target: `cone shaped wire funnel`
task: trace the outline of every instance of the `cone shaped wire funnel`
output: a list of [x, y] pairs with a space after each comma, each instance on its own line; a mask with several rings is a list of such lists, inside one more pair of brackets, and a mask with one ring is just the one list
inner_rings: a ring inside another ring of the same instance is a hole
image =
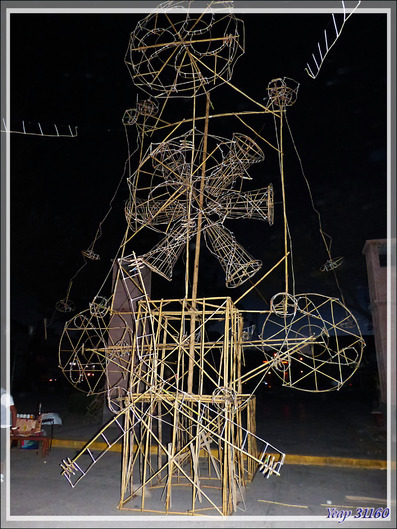
[[182, 221], [172, 230], [151, 250], [142, 257], [142, 262], [148, 266], [152, 270], [169, 280], [173, 279], [172, 278], [173, 269], [177, 261], [186, 245], [187, 240], [193, 237], [196, 232], [194, 220], [189, 223], [186, 221]]
[[230, 288], [234, 288], [239, 286], [254, 275], [262, 267], [262, 262], [253, 258], [236, 240], [232, 233], [222, 225], [214, 224], [206, 228], [205, 237], [208, 249], [216, 256], [220, 263], [226, 274], [226, 286]]

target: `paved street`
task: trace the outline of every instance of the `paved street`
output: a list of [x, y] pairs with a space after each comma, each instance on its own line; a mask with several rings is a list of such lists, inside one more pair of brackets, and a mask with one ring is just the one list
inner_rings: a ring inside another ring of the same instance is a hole
[[[354, 518], [360, 514], [359, 508], [375, 509], [366, 511], [367, 515], [387, 515], [387, 502], [386, 437], [385, 424], [372, 412], [370, 403], [359, 399], [337, 396], [324, 399], [298, 395], [296, 399], [290, 399], [280, 394], [258, 399], [258, 434], [288, 455], [279, 477], [275, 476], [266, 479], [259, 472], [249, 485], [236, 513], [226, 518], [219, 516], [176, 516], [117, 509], [120, 491], [121, 453], [116, 451], [107, 453], [73, 489], [61, 474], [60, 464], [63, 459], [72, 458], [79, 451], [79, 445], [93, 437], [101, 426], [101, 421], [90, 423], [84, 415], [61, 410], [63, 425], [54, 427], [54, 441], [50, 454], [44, 458], [34, 450], [12, 448], [10, 462], [10, 488], [2, 484], [2, 497], [8, 509], [7, 520], [3, 519], [2, 527], [73, 527], [142, 527], [146, 527], [149, 519], [151, 527], [271, 527], [313, 527], [346, 525], [354, 527], [361, 523], [378, 527], [390, 526], [390, 522], [380, 517], [373, 521]], [[186, 512], [184, 493], [178, 489], [172, 496], [172, 510]], [[153, 491], [153, 497], [148, 499], [147, 507], [157, 511], [163, 507]], [[139, 508], [139, 497], [128, 504], [130, 509]]]
[[[325, 522], [329, 508], [348, 509], [355, 512], [357, 507], [386, 508], [386, 471], [377, 469], [338, 468], [325, 466], [291, 465], [285, 464], [279, 477], [273, 476], [267, 480], [259, 472], [246, 490], [245, 505], [227, 520], [219, 522], [220, 516], [211, 519], [211, 526], [228, 527], [239, 527], [243, 526], [259, 527], [257, 517], [271, 521], [276, 518], [288, 516], [299, 522], [307, 521], [316, 516], [316, 528], [321, 521]], [[130, 516], [140, 516], [138, 512], [117, 509], [120, 486], [120, 453], [108, 453], [73, 489], [60, 474], [59, 461], [71, 456], [71, 450], [55, 448], [45, 460], [33, 450], [21, 450], [12, 454], [11, 464], [10, 513], [17, 518], [19, 525], [13, 527], [42, 527], [42, 520], [34, 526], [34, 517], [45, 516], [54, 523], [56, 517], [91, 516], [99, 518], [94, 527], [108, 527], [105, 522], [109, 516], [117, 518], [117, 528], [124, 521], [131, 526]], [[172, 508], [178, 511], [186, 510], [179, 494], [174, 493]], [[155, 521], [158, 515], [146, 513], [145, 518], [150, 516], [150, 526], [164, 527]], [[168, 516], [169, 523], [182, 524], [181, 517]], [[191, 523], [200, 523], [201, 517], [184, 517]], [[130, 502], [130, 509], [139, 507], [139, 500]], [[20, 516], [27, 516], [30, 520], [24, 523]], [[133, 527], [145, 527], [147, 522], [142, 523]], [[363, 502], [362, 498], [373, 498], [373, 500]], [[161, 509], [161, 504], [152, 507]]]

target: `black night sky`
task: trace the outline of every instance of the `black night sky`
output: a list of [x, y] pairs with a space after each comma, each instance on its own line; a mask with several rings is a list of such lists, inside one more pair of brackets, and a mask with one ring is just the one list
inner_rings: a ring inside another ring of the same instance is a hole
[[[55, 311], [55, 303], [66, 296], [69, 281], [84, 263], [81, 252], [91, 244], [101, 221], [112, 206], [94, 250], [101, 256], [101, 261], [89, 261], [74, 279], [70, 295], [78, 312], [86, 309], [104, 280], [124, 234], [125, 222], [123, 207], [128, 195], [124, 166], [128, 153], [122, 118], [125, 110], [134, 107], [137, 93], [124, 62], [130, 34], [144, 14], [64, 14], [16, 13], [11, 15], [11, 128], [20, 127], [21, 122], [78, 126], [78, 138], [56, 138], [11, 134], [11, 227], [11, 322], [19, 328], [34, 325], [39, 335], [43, 330], [43, 319], [47, 319], [48, 331], [57, 336], [70, 315]], [[345, 258], [337, 276], [348, 307], [358, 319], [364, 335], [372, 334], [365, 260], [362, 250], [367, 239], [387, 238], [387, 169], [386, 146], [387, 45], [386, 14], [357, 12], [348, 20], [340, 37], [330, 52], [317, 78], [313, 80], [303, 70], [330, 20], [331, 14], [287, 13], [236, 14], [245, 24], [245, 54], [236, 62], [232, 83], [256, 100], [263, 101], [269, 81], [279, 77], [289, 77], [300, 83], [297, 102], [287, 112], [288, 121], [324, 231], [332, 237], [332, 255]], [[291, 140], [286, 136], [286, 201], [294, 252], [297, 292], [314, 292], [340, 297], [333, 276], [318, 271], [328, 258], [319, 231], [318, 218], [312, 207], [307, 187]], [[271, 154], [265, 151], [265, 161], [252, 171], [256, 187], [274, 184], [276, 205], [274, 227], [252, 221], [241, 223], [231, 221], [229, 226], [250, 253], [264, 262], [254, 281], [282, 256], [282, 209], [278, 169]], [[222, 284], [223, 271], [213, 257], [204, 253], [199, 295], [228, 294], [237, 299], [247, 286], [228, 291]], [[218, 112], [253, 108], [249, 102], [224, 85], [213, 92], [213, 104]], [[172, 285], [162, 278], [153, 278], [152, 296], [160, 298], [178, 290], [184, 267], [181, 260]], [[267, 301], [283, 287], [276, 273], [261, 288], [263, 299], [254, 293], [246, 302], [256, 305]], [[138, 255], [149, 249], [148, 234], [138, 239], [133, 249]], [[185, 101], [173, 107], [181, 113], [190, 111], [191, 102]], [[262, 134], [273, 131], [272, 119], [264, 117]], [[222, 135], [231, 138], [233, 131], [226, 123]], [[121, 184], [113, 201], [113, 196], [121, 179]]]

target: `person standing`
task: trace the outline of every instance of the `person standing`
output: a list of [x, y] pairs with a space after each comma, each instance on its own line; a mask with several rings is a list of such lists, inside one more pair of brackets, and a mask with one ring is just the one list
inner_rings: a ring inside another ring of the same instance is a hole
[[[4, 429], [11, 428], [16, 430], [17, 414], [16, 410], [12, 396], [3, 388], [1, 388], [1, 417], [2, 439], [3, 443], [3, 435]], [[4, 478], [4, 466], [5, 454], [6, 450], [2, 446], [1, 453], [1, 481], [3, 484]]]

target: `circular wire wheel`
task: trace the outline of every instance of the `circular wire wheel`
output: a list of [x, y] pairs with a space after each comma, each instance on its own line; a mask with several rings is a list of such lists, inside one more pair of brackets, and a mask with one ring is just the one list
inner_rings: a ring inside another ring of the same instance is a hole
[[180, 97], [192, 97], [205, 93], [230, 80], [236, 60], [244, 53], [243, 44], [243, 23], [230, 12], [225, 11], [227, 4], [217, 3], [216, 7], [210, 6], [202, 13], [172, 12], [172, 22], [166, 4], [161, 5], [158, 9], [139, 22], [131, 34], [125, 61], [134, 84], [149, 94], [159, 98]]
[[57, 302], [55, 306], [56, 310], [60, 312], [66, 313], [73, 312], [75, 309], [75, 303], [69, 299], [65, 298], [58, 301]]
[[284, 386], [308, 392], [323, 392], [337, 390], [350, 378], [359, 366], [365, 344], [356, 320], [349, 310], [337, 299], [317, 294], [301, 294], [293, 296], [282, 293], [277, 295], [277, 299], [288, 300], [288, 307], [294, 310], [280, 311], [280, 304], [276, 303], [264, 322], [261, 335], [265, 355], [271, 363], [273, 370], [282, 381]]
[[126, 321], [119, 315], [106, 317], [100, 312], [87, 310], [80, 313], [66, 323], [60, 342], [59, 351], [59, 365], [63, 373], [70, 383], [79, 390], [90, 395], [104, 393], [111, 387], [117, 385], [127, 377], [130, 361], [130, 355], [132, 340], [132, 332]]

